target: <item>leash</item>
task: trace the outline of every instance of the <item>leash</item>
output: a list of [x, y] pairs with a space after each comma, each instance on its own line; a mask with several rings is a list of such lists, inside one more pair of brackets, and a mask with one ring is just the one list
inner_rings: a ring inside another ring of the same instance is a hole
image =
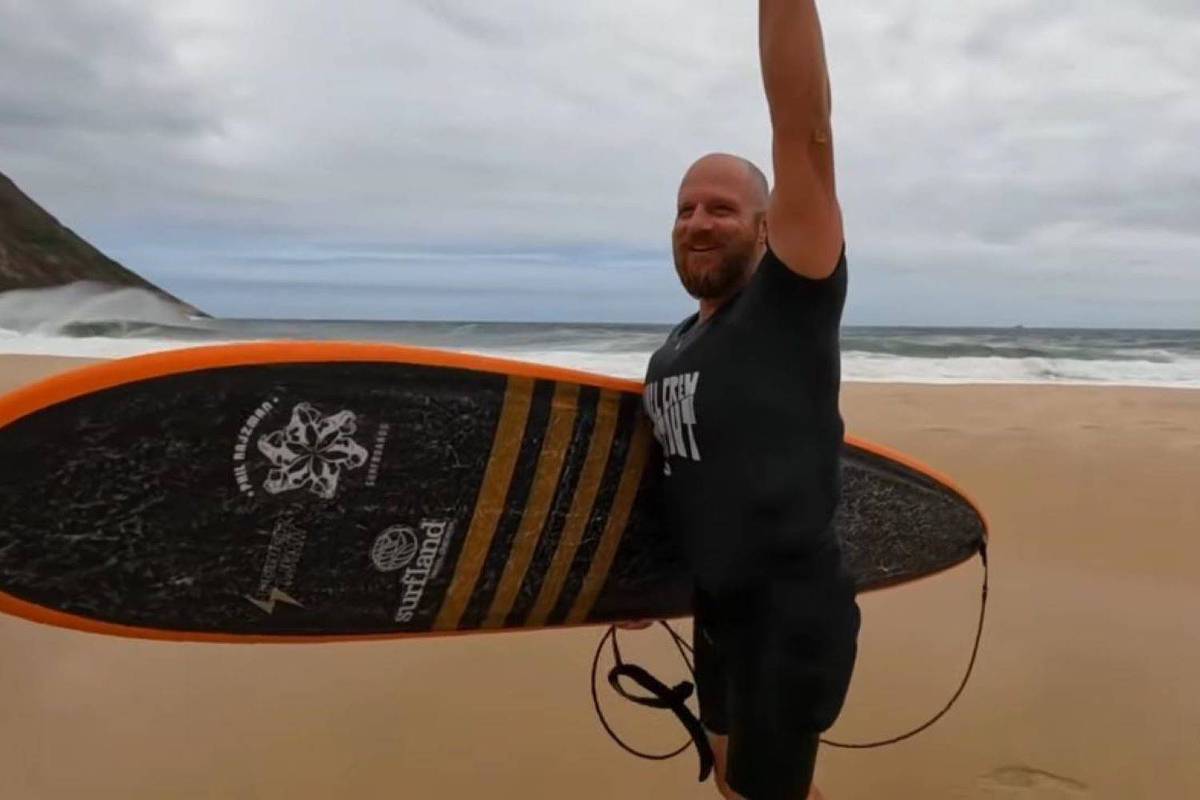
[[[599, 642], [593, 660], [591, 674], [593, 704], [599, 719], [610, 738], [630, 754], [649, 760], [666, 760], [680, 755], [690, 746], [695, 746], [700, 763], [699, 780], [705, 781], [713, 768], [713, 754], [706, 734], [698, 718], [685, 703], [695, 691], [694, 651], [690, 644], [665, 621], [658, 622], [669, 634], [693, 679], [668, 687], [640, 666], [626, 663], [622, 658], [617, 638], [617, 626], [610, 626]], [[619, 695], [630, 701], [647, 707], [671, 710], [689, 734], [689, 740], [671, 752], [655, 754], [639, 751], [622, 740], [612, 728], [602, 710], [597, 689], [597, 677], [600, 661], [605, 645], [611, 642], [614, 664], [608, 673], [608, 682]], [[968, 683], [976, 663], [984, 628], [989, 586], [989, 573], [986, 539], [980, 545], [980, 555], [983, 571], [979, 616], [971, 656], [960, 684], [943, 708], [927, 721], [914, 729], [890, 738], [867, 742], [849, 743], [821, 738], [821, 743], [832, 747], [846, 749], [871, 749], [892, 745], [918, 735], [943, 718], [960, 698]], [[634, 695], [621, 685], [622, 677], [631, 680], [650, 694]]]

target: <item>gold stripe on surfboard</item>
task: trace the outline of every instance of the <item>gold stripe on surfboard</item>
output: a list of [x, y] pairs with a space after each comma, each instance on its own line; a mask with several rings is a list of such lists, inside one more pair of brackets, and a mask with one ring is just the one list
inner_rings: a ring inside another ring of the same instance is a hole
[[494, 628], [502, 626], [509, 615], [545, 527], [547, 517], [557, 489], [562, 467], [574, 429], [578, 411], [578, 402], [580, 387], [576, 384], [559, 382], [555, 387], [547, 430], [540, 452], [528, 500], [522, 513], [522, 518], [494, 597], [483, 622], [483, 627]]
[[637, 425], [633, 434], [622, 475], [602, 537], [577, 597], [566, 619], [567, 624], [581, 624], [587, 619], [607, 578], [627, 524], [635, 500], [637, 496], [649, 452], [650, 432], [646, 417], [639, 414]]
[[533, 394], [534, 379], [509, 376], [503, 405], [494, 436], [491, 452], [477, 499], [470, 527], [456, 566], [455, 572], [433, 626], [434, 630], [451, 630], [457, 628], [473, 591], [490, 547], [498, 521], [503, 511], [514, 468], [522, 443]]
[[616, 392], [603, 390], [597, 406], [596, 417], [588, 450], [565, 523], [550, 566], [540, 588], [536, 601], [525, 622], [526, 627], [542, 627], [557, 602], [567, 577], [570, 566], [590, 518], [607, 463], [616, 428], [620, 397]]

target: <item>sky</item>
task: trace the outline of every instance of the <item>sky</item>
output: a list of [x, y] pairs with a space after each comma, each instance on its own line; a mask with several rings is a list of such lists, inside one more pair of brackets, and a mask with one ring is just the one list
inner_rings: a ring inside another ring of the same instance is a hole
[[[215, 315], [243, 317], [639, 322], [674, 322], [694, 309], [673, 273], [669, 239], [679, 178], [694, 158], [711, 151], [738, 152], [770, 171], [771, 135], [757, 52], [757, 3], [714, 0], [611, 0], [602, 4], [538, 0], [359, 0], [344, 4], [299, 0], [116, 0], [0, 0], [0, 169], [64, 223], [130, 268]], [[1200, 11], [1193, 0], [1133, 0], [1113, 5], [1084, 0], [875, 0], [869, 3], [820, 3], [833, 92], [838, 191], [845, 219], [850, 277], [846, 324], [1200, 328]]]

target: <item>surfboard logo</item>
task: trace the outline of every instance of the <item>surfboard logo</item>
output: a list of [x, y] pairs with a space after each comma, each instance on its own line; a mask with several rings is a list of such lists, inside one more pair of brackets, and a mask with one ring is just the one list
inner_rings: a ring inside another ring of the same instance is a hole
[[417, 553], [418, 543], [416, 533], [411, 527], [396, 525], [388, 528], [376, 538], [371, 550], [371, 559], [374, 566], [381, 572], [394, 572], [408, 565]]
[[352, 438], [357, 430], [357, 417], [352, 411], [343, 410], [324, 416], [309, 403], [301, 402], [293, 408], [291, 418], [283, 428], [261, 436], [257, 439], [257, 450], [270, 461], [272, 467], [263, 483], [263, 488], [270, 494], [274, 495], [306, 488], [321, 499], [332, 499], [336, 494], [342, 471], [361, 468], [368, 461], [368, 451]]
[[243, 596], [269, 616], [273, 613], [278, 602], [302, 608], [303, 604], [290, 595], [302, 556], [308, 533], [294, 523], [292, 519], [286, 516], [277, 520], [271, 532], [257, 590], [257, 596], [249, 594]]
[[402, 525], [391, 526], [377, 537], [372, 548], [371, 557], [375, 567], [385, 572], [402, 572], [399, 577], [400, 601], [393, 620], [399, 623], [410, 623], [422, 610], [422, 602], [428, 583], [440, 575], [445, 564], [446, 551], [455, 533], [456, 521], [452, 519], [424, 519], [418, 524], [419, 532], [410, 527]]

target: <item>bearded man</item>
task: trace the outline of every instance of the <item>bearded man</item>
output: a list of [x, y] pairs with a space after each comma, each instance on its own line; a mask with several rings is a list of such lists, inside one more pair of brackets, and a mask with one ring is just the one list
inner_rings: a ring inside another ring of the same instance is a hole
[[693, 638], [700, 716], [715, 753], [717, 786], [725, 798], [797, 800], [822, 796], [812, 783], [819, 738], [840, 713], [854, 665], [860, 615], [832, 522], [840, 491], [840, 457], [844, 428], [839, 407], [840, 371], [839, 328], [848, 284], [842, 218], [835, 190], [830, 93], [820, 24], [813, 0], [760, 0], [760, 53], [773, 133], [774, 188], [755, 165], [737, 156], [713, 153], [694, 162], [681, 181], [672, 239], [676, 271], [685, 290], [698, 300], [698, 310], [674, 329], [648, 365], [644, 402], [663, 452], [663, 497], [668, 526], [680, 540], [695, 582]]

